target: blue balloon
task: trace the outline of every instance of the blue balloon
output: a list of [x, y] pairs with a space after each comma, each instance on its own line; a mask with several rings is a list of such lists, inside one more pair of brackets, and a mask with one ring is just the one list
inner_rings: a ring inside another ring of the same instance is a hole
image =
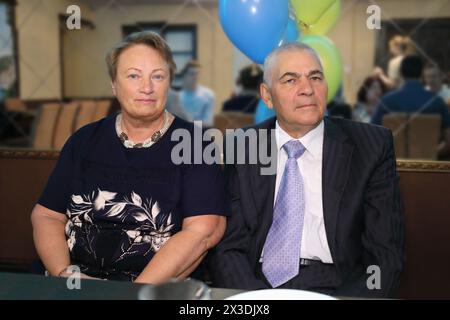
[[291, 18], [289, 18], [286, 29], [283, 36], [282, 42], [281, 44], [289, 43], [293, 42], [297, 42], [298, 38], [299, 40], [300, 35], [297, 24], [295, 20]]
[[266, 56], [279, 45], [285, 31], [289, 17], [289, 0], [219, 0], [219, 16], [222, 27], [226, 34], [233, 44], [255, 63], [262, 64]]
[[256, 109], [254, 119], [254, 123], [257, 124], [266, 120], [276, 115], [275, 111], [273, 108], [271, 109], [266, 105], [262, 99], [260, 99]]

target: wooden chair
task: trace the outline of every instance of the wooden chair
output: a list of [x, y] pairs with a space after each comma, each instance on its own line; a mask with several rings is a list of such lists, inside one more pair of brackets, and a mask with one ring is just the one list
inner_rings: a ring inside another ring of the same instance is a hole
[[427, 160], [433, 160], [437, 158], [437, 151], [441, 129], [441, 116], [436, 114], [426, 114], [390, 113], [383, 117], [383, 126], [391, 129], [394, 135], [394, 143], [396, 155], [399, 158], [407, 158]]
[[92, 122], [93, 122], [94, 116], [96, 112], [96, 108], [97, 106], [95, 101], [93, 100], [83, 100], [79, 102], [79, 107], [77, 115], [75, 120], [74, 131], [76, 131], [82, 127]]
[[53, 148], [59, 151], [63, 147], [68, 138], [72, 135], [74, 127], [75, 117], [76, 117], [79, 106], [78, 102], [69, 102], [71, 103], [66, 103], [62, 105], [58, 118], [56, 125], [53, 141]]
[[214, 127], [218, 129], [223, 133], [225, 133], [227, 129], [233, 129], [242, 128], [254, 124], [254, 114], [247, 114], [240, 112], [223, 112], [216, 115], [214, 119]]
[[383, 126], [390, 129], [393, 133], [394, 139], [394, 144], [396, 156], [398, 158], [407, 158], [409, 154], [408, 145], [408, 113], [389, 113], [383, 117]]
[[96, 102], [95, 112], [92, 121], [93, 122], [97, 121], [105, 117], [109, 114], [112, 105], [112, 101], [110, 99], [106, 99], [104, 100], [100, 100]]
[[440, 115], [434, 114], [421, 114], [417, 115], [412, 115], [409, 120], [409, 134], [409, 157], [415, 159], [422, 159], [437, 160], [437, 149], [438, 147], [441, 129], [441, 123], [442, 119]]
[[31, 137], [31, 147], [37, 149], [52, 149], [53, 145], [53, 137], [58, 117], [61, 107], [61, 103], [45, 103], [39, 108], [35, 122], [33, 126]]

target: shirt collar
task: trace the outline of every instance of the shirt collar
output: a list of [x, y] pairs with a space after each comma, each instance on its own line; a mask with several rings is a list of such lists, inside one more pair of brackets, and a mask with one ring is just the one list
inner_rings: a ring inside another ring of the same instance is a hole
[[278, 120], [277, 119], [275, 127], [275, 135], [278, 152], [284, 144], [291, 140], [296, 140], [300, 141], [305, 148], [308, 153], [314, 158], [318, 159], [322, 157], [322, 153], [324, 130], [324, 121], [322, 120], [318, 126], [299, 139], [296, 139], [292, 137], [285, 131], [280, 127]]

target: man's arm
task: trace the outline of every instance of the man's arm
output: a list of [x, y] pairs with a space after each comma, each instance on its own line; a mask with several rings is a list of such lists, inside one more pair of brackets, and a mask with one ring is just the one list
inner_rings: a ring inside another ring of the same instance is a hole
[[158, 251], [134, 282], [143, 283], [159, 284], [167, 281], [173, 278], [185, 278], [198, 266], [208, 250], [215, 246], [222, 237], [226, 227], [226, 217], [215, 215], [203, 215], [185, 218], [183, 221], [182, 230], [171, 237], [163, 247]]
[[227, 222], [227, 227], [224, 238], [212, 252], [210, 270], [214, 286], [228, 288], [232, 288], [250, 290], [267, 288], [267, 285], [255, 275], [248, 258], [248, 251], [251, 244], [251, 240], [241, 211], [239, 186], [237, 173], [234, 165], [225, 165], [225, 173], [228, 197], [231, 205], [231, 211], [232, 213]]
[[[389, 130], [383, 130], [387, 135], [383, 154], [371, 177], [369, 182], [364, 192], [363, 206], [364, 214], [364, 231], [361, 239], [363, 249], [362, 264], [352, 272], [337, 291], [335, 295], [362, 297], [392, 297], [398, 284], [404, 261], [404, 220], [398, 180], [392, 134]], [[380, 270], [380, 288], [369, 290], [367, 283], [371, 273], [367, 273], [367, 268], [372, 265], [378, 266]]]
[[386, 109], [385, 109], [383, 100], [381, 100], [376, 107], [373, 115], [371, 119], [371, 123], [374, 124], [378, 125], [382, 125], [383, 118], [386, 113]]

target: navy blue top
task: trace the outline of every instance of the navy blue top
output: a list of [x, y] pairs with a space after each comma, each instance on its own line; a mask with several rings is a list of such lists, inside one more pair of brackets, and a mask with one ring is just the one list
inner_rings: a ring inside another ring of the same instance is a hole
[[416, 80], [407, 80], [400, 89], [389, 93], [384, 96], [379, 103], [371, 120], [373, 124], [381, 125], [383, 116], [391, 112], [402, 112], [411, 113], [418, 112], [426, 114], [440, 114], [442, 118], [442, 128], [446, 128], [450, 127], [450, 116], [446, 105], [442, 98], [434, 93], [426, 90], [420, 82]]
[[171, 150], [179, 141], [171, 141], [171, 133], [176, 129], [187, 129], [193, 137], [194, 125], [176, 117], [166, 133], [154, 144], [148, 148], [125, 148], [117, 135], [115, 129], [115, 114], [81, 128], [68, 140], [61, 152], [59, 160], [47, 183], [44, 191], [38, 203], [47, 208], [67, 215], [66, 235], [71, 257], [71, 263], [81, 266], [81, 271], [91, 276], [112, 279], [134, 280], [145, 267], [153, 256], [170, 237], [181, 229], [183, 218], [207, 214], [227, 215], [222, 169], [218, 165], [196, 164], [185, 164], [175, 165], [171, 159]]

